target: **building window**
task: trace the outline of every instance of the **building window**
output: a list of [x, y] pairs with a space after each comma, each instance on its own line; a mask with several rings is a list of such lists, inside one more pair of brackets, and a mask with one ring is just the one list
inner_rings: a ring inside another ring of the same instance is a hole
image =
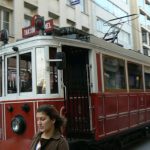
[[106, 21], [102, 20], [101, 18], [97, 17], [96, 24], [97, 31], [104, 33], [108, 33], [107, 32], [109, 29], [111, 25], [110, 24], [106, 25], [105, 24]]
[[85, 3], [85, 0], [80, 0], [81, 12], [87, 13], [87, 4], [86, 6], [87, 2], [87, 0]]
[[122, 0], [123, 3], [128, 4], [128, 0]]
[[9, 32], [10, 21], [9, 23], [10, 17], [9, 15], [10, 15], [9, 11], [2, 9], [0, 9], [0, 30], [7, 29]]
[[131, 45], [131, 39], [130, 34], [122, 30], [121, 30], [118, 35], [118, 41], [119, 43], [125, 45], [123, 46], [127, 46], [126, 47]]
[[53, 22], [55, 26], [59, 26], [59, 15], [58, 15], [54, 13], [49, 11], [48, 14], [50, 19], [53, 19]]
[[67, 19], [67, 21], [66, 21], [69, 26], [74, 27], [75, 27], [76, 23], [74, 21]]
[[146, 16], [142, 14], [139, 15], [140, 23], [141, 25], [146, 26]]
[[24, 18], [23, 27], [27, 27], [31, 25], [31, 22], [30, 22], [32, 18], [31, 16], [37, 15], [38, 13], [38, 9], [36, 5], [37, 4], [30, 3], [26, 1], [24, 1], [24, 7], [25, 11]]
[[138, 6], [144, 7], [145, 3], [143, 0], [138, 0], [137, 3], [138, 1]]
[[108, 0], [103, 1], [101, 0], [95, 0], [96, 5], [97, 4], [104, 9], [117, 17], [127, 16], [128, 14], [128, 13], [121, 9], [117, 6]]
[[32, 18], [30, 16], [24, 15], [24, 21], [23, 26], [26, 27], [30, 26], [31, 24], [31, 20]]
[[143, 47], [143, 51], [144, 55], [148, 56], [149, 55], [148, 50], [149, 52], [149, 49], [145, 47]]
[[142, 42], [146, 44], [147, 44], [147, 32], [144, 30], [142, 30]]
[[83, 31], [87, 33], [89, 33], [89, 28], [82, 26], [82, 31]]

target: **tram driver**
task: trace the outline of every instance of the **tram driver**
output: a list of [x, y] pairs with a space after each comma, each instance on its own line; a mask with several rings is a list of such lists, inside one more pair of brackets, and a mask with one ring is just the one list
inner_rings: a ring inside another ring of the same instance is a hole
[[27, 71], [25, 72], [24, 73], [24, 81], [22, 82], [21, 91], [22, 92], [31, 92], [32, 90], [32, 76], [31, 72]]

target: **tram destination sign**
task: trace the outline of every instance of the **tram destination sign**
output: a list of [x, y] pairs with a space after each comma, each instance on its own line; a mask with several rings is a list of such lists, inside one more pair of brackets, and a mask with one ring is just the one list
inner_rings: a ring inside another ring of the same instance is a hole
[[[31, 21], [31, 25], [27, 27], [23, 28], [22, 29], [22, 37], [25, 38], [31, 37], [39, 34], [40, 32], [40, 30], [36, 30], [35, 25], [35, 16], [34, 16]], [[53, 20], [54, 19], [50, 19], [50, 20], [45, 21], [45, 28], [44, 32], [46, 33], [52, 31], [54, 27]]]

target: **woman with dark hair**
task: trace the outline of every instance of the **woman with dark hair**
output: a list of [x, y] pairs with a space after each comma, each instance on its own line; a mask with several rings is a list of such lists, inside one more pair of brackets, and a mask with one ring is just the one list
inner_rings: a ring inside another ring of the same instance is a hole
[[38, 107], [36, 115], [37, 122], [37, 126], [39, 130], [39, 131], [34, 137], [31, 146], [30, 150], [69, 150], [69, 148], [68, 144], [66, 140], [62, 135], [61, 132], [61, 128], [63, 124], [63, 121], [55, 107], [54, 107], [50, 105], [40, 105], [42, 106]]

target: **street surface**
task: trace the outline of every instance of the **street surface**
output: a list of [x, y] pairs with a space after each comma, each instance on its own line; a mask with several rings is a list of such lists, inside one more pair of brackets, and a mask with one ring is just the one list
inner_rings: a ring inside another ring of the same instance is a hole
[[150, 150], [150, 137], [143, 139], [142, 140], [135, 143], [125, 148], [124, 150]]

